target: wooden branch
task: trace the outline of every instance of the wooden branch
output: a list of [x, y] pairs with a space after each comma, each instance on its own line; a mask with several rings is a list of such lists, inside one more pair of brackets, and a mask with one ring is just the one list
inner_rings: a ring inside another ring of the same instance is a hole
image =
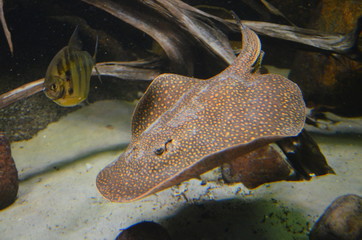
[[3, 0], [0, 0], [0, 20], [6, 37], [9, 47], [11, 53], [13, 56], [13, 45], [11, 37], [11, 34], [8, 28], [5, 18], [3, 8]]
[[[113, 77], [121, 79], [132, 80], [136, 80], [151, 81], [157, 76], [161, 73], [156, 67], [155, 69], [149, 68], [145, 68], [145, 66], [152, 67], [157, 65], [157, 59], [152, 59], [148, 60], [144, 60], [124, 62], [103, 62], [95, 64], [100, 75]], [[44, 77], [37, 80], [23, 85], [15, 89], [0, 95], [0, 109], [5, 107], [20, 100], [24, 99], [37, 93], [43, 90]], [[95, 77], [98, 73], [94, 68], [92, 74]]]
[[43, 88], [44, 78], [42, 78], [37, 80], [23, 85], [15, 89], [1, 95], [0, 96], [0, 109], [5, 107], [17, 101], [33, 95], [43, 90]]

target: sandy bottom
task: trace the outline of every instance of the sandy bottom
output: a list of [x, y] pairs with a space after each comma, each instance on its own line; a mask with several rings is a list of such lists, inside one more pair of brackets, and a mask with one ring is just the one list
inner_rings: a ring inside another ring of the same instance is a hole
[[[308, 182], [281, 182], [264, 185], [251, 191], [239, 184], [225, 185], [220, 180], [220, 174], [218, 168], [201, 176], [203, 181], [194, 179], [138, 201], [129, 203], [112, 203], [104, 199], [97, 191], [95, 184], [96, 175], [101, 169], [116, 158], [128, 143], [130, 138], [130, 120], [134, 105], [118, 101], [100, 101], [83, 108], [64, 117], [60, 121], [51, 124], [31, 140], [13, 143], [12, 152], [18, 169], [21, 182], [17, 201], [10, 207], [0, 212], [0, 231], [2, 240], [23, 239], [114, 239], [121, 230], [135, 223], [145, 220], [153, 220], [167, 228], [174, 240], [183, 239], [266, 239], [270, 240], [297, 239], [308, 239], [308, 233], [311, 227], [324, 210], [336, 197], [349, 193], [362, 194], [362, 137], [357, 134], [313, 134], [322, 151], [337, 174], [315, 178]], [[348, 123], [344, 128], [354, 132], [353, 124]]]

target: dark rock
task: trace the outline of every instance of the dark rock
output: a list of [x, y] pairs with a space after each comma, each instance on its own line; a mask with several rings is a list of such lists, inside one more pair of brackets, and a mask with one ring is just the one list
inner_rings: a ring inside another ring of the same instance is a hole
[[[362, 63], [340, 55], [308, 51], [310, 52], [299, 52], [296, 57], [289, 77], [299, 85], [302, 91], [308, 107], [316, 109], [319, 112], [330, 112], [347, 117], [362, 116], [362, 110], [360, 91], [362, 84], [360, 80], [362, 77]], [[362, 15], [362, 5], [360, 1], [348, 0], [343, 1], [335, 0], [322, 0], [319, 5], [315, 10], [315, 14], [310, 20], [309, 28], [317, 29], [323, 32], [347, 34], [352, 31], [355, 27], [357, 20]]]
[[362, 240], [362, 197], [357, 195], [349, 194], [337, 198], [326, 210], [322, 216], [318, 220], [313, 227], [310, 234], [310, 240]]
[[298, 136], [285, 138], [276, 142], [287, 158], [287, 160], [294, 169], [297, 175], [301, 177], [296, 176], [296, 179], [302, 179], [309, 180], [313, 175], [318, 176], [329, 174], [335, 174], [334, 170], [329, 166], [325, 157], [312, 137], [304, 128], [303, 130]]
[[16, 199], [17, 194], [18, 190], [18, 173], [14, 161], [11, 156], [11, 151], [9, 142], [5, 136], [0, 132], [0, 209], [4, 209], [13, 203]]
[[272, 182], [284, 180], [288, 180], [291, 170], [291, 169], [285, 161], [278, 152], [269, 146], [265, 146], [249, 153], [241, 156], [229, 162], [222, 165], [222, 175], [224, 180], [228, 183], [242, 182], [246, 187], [251, 188], [255, 188], [262, 184]]
[[171, 240], [170, 236], [166, 229], [157, 223], [145, 221], [133, 225], [129, 227], [123, 231], [117, 236], [116, 240]]

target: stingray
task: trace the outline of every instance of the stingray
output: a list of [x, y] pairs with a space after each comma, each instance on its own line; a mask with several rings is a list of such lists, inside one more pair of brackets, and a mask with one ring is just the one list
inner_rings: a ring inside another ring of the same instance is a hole
[[135, 110], [132, 121], [132, 139], [124, 153], [115, 161], [104, 168], [97, 176], [97, 188], [104, 197], [114, 202], [127, 202], [142, 198], [199, 175], [221, 164], [274, 142], [283, 138], [298, 135], [303, 128], [305, 120], [305, 104], [299, 87], [291, 81], [279, 75], [273, 74], [261, 74], [256, 70], [259, 66], [262, 53], [260, 40], [254, 32], [241, 24], [243, 46], [240, 53], [231, 65], [217, 75], [205, 80], [173, 74], [162, 74], [153, 81], [139, 102]]

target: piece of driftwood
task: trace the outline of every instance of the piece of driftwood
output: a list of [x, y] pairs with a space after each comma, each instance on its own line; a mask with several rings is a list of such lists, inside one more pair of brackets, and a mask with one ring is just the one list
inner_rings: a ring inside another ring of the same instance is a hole
[[149, 7], [139, 1], [123, 1], [115, 2], [107, 0], [105, 1], [83, 0], [85, 2], [101, 9], [120, 19], [144, 32], [155, 39], [165, 52], [170, 62], [170, 71], [187, 74], [192, 74], [194, 65], [192, 55], [189, 45], [190, 42], [185, 34], [181, 32], [180, 27], [171, 22], [166, 20], [165, 17], [159, 14]]
[[193, 7], [179, 0], [175, 0], [171, 1], [167, 0], [155, 0], [153, 1], [145, 1], [145, 3], [161, 13], [166, 16], [172, 16], [171, 18], [179, 24], [196, 39], [200, 41], [206, 48], [212, 51], [222, 59], [230, 65], [233, 61], [235, 57], [232, 49], [228, 39], [224, 32], [220, 29], [206, 16], [202, 15]]
[[[259, 34], [274, 38], [298, 43], [319, 49], [345, 55], [357, 59], [361, 59], [361, 53], [358, 44], [359, 34], [362, 29], [362, 16], [357, 21], [355, 27], [351, 32], [342, 34], [340, 33], [330, 33], [322, 32], [318, 30], [302, 28], [295, 26], [290, 26], [267, 22], [253, 21], [243, 20], [242, 23]], [[232, 30], [238, 33], [239, 29], [237, 23], [233, 20], [226, 20], [207, 13], [188, 5], [188, 10], [212, 19], [223, 24]]]
[[[143, 1], [139, 0], [131, 1], [120, 1], [116, 2], [109, 0], [82, 0], [82, 1], [101, 9], [124, 21], [149, 35], [159, 43], [172, 63], [171, 71], [191, 75], [193, 71], [193, 64], [189, 48], [191, 36], [226, 62], [230, 64], [234, 58], [232, 50], [226, 36], [225, 32], [229, 30], [239, 31], [237, 25], [234, 21], [223, 19], [191, 6], [179, 0], [155, 0]], [[301, 28], [294, 26], [282, 25], [273, 23], [250, 21], [244, 20], [243, 24], [260, 34], [275, 38], [294, 42], [320, 49], [350, 56], [355, 59], [361, 59], [361, 55], [360, 50], [357, 45], [358, 37], [362, 27], [362, 17], [357, 22], [355, 29], [349, 33], [325, 33], [317, 30]], [[0, 0], [0, 18], [9, 47], [11, 52], [13, 52], [13, 45], [11, 39], [11, 35], [6, 23], [3, 11], [3, 0]], [[262, 0], [261, 3], [273, 14], [286, 17], [276, 8], [266, 1]]]
[[[109, 13], [148, 34], [158, 42], [165, 52], [170, 61], [170, 71], [190, 76], [193, 75], [194, 62], [190, 48], [196, 41], [203, 44], [200, 45], [222, 58], [229, 65], [235, 57], [224, 32], [229, 30], [239, 31], [238, 25], [232, 20], [223, 19], [191, 6], [179, 0], [171, 1], [166, 0], [132, 1], [114, 2], [110, 0], [101, 1], [97, 0], [81, 0]], [[247, 21], [245, 20], [241, 22], [258, 33], [271, 37], [295, 42], [314, 47], [320, 49], [346, 55], [360, 60], [361, 56], [357, 44], [358, 36], [362, 26], [362, 17], [357, 22], [355, 29], [346, 35], [322, 33], [316, 30], [265, 22]], [[97, 67], [100, 74], [125, 79], [151, 80], [161, 73], [157, 65], [148, 69], [135, 67], [135, 62], [127, 64], [123, 62], [110, 62], [108, 63], [98, 63]], [[0, 109], [16, 101], [34, 94], [42, 90], [38, 82], [26, 84], [7, 93], [0, 95]], [[0, 7], [2, 7], [3, 0], [0, 0]], [[190, 36], [194, 38], [194, 42], [190, 40]], [[139, 64], [145, 64], [142, 60]], [[4, 25], [5, 21], [1, 20]]]
[[8, 28], [5, 18], [3, 8], [3, 0], [0, 0], [0, 20], [6, 37], [9, 47], [11, 54], [13, 54], [13, 44], [11, 38], [11, 34]]
[[[160, 71], [156, 68], [145, 68], [145, 66], [150, 67], [157, 64], [157, 60], [153, 59], [149, 60], [145, 60], [125, 62], [105, 62], [97, 63], [96, 67], [100, 75], [113, 77], [121, 79], [150, 81], [160, 74]], [[0, 95], [0, 109], [5, 107], [17, 101], [24, 99], [37, 93], [43, 90], [44, 77], [37, 80], [23, 85], [15, 89]], [[93, 68], [92, 76], [97, 75], [97, 71]]]
[[361, 54], [358, 49], [357, 44], [359, 32], [361, 31], [362, 25], [362, 18], [360, 18], [357, 23], [353, 31], [349, 33], [345, 34], [334, 34], [321, 32], [317, 30], [301, 28], [293, 26], [282, 25], [278, 24], [265, 22], [247, 21], [243, 21], [243, 25], [244, 24], [260, 34], [275, 38], [294, 42], [302, 44], [316, 48], [341, 54], [348, 55], [357, 55], [360, 57]]
[[[133, 62], [124, 63], [116, 62], [106, 62], [98, 63], [97, 62], [96, 67], [100, 75], [105, 76], [109, 76], [122, 79], [132, 80], [136, 80], [151, 81], [161, 73], [157, 68], [152, 69], [150, 68], [145, 68], [137, 67], [137, 61]], [[96, 75], [97, 73], [96, 69], [93, 69], [92, 75]]]
[[[341, 54], [348, 55], [354, 58], [361, 58], [361, 53], [359, 48], [358, 50], [358, 44], [359, 34], [362, 29], [362, 16], [357, 21], [355, 27], [351, 32], [343, 34], [337, 33], [327, 33], [312, 29], [301, 28], [299, 27], [266, 22], [252, 21], [243, 20], [242, 23], [259, 34], [271, 37], [298, 43], [312, 47]], [[197, 14], [199, 14], [214, 20], [223, 24], [234, 31], [239, 32], [238, 24], [233, 20], [226, 20], [204, 12], [198, 9], [183, 3], [183, 6], [187, 5], [187, 9]], [[264, 6], [266, 1], [263, 1]], [[270, 4], [268, 7], [270, 11]]]
[[15, 89], [0, 95], [0, 109], [5, 107], [19, 100], [26, 98], [35, 94], [39, 92], [44, 89], [43, 88], [44, 78], [42, 78], [37, 80], [23, 85]]
[[[178, 0], [173, 1], [165, 0], [157, 0], [141, 1], [139, 0], [137, 4], [149, 6], [164, 16], [168, 16], [168, 20], [174, 23], [172, 25], [178, 24], [195, 38], [199, 40], [210, 50], [230, 64], [233, 58], [230, 54], [231, 49], [228, 45], [227, 40], [224, 36], [221, 28], [235, 31], [239, 31], [238, 27], [234, 20], [226, 20], [203, 11]], [[247, 21], [245, 20], [241, 22], [259, 34], [265, 35], [271, 37], [294, 42], [320, 49], [346, 55], [356, 59], [361, 59], [361, 53], [357, 46], [358, 36], [362, 27], [362, 17], [357, 22], [355, 29], [349, 33], [345, 34], [333, 33], [325, 33], [317, 30], [301, 28], [294, 26], [283, 25], [267, 22]], [[109, 0], [104, 1], [96, 0], [81, 0], [87, 3], [104, 10], [148, 34], [156, 40], [166, 52], [169, 57], [181, 50], [169, 49], [171, 45], [176, 48], [177, 44], [164, 37], [166, 32], [159, 32], [161, 28], [148, 23], [149, 17], [144, 14], [139, 14], [139, 10], [133, 9], [126, 3], [116, 3]], [[175, 37], [175, 33], [172, 33], [171, 39]], [[215, 30], [215, 25], [219, 28]], [[182, 56], [185, 53], [181, 52]]]
[[162, 47], [170, 61], [170, 71], [189, 76], [193, 76], [194, 58], [192, 55], [190, 46], [196, 41], [203, 47], [223, 59], [227, 64], [231, 64], [235, 57], [233, 50], [225, 33], [220, 28], [215, 25], [215, 19], [224, 25], [229, 25], [229, 23], [220, 18], [210, 15], [179, 0], [172, 1], [164, 0], [160, 0], [140, 1], [142, 0], [116, 2], [109, 0], [102, 1], [96, 0], [81, 0], [87, 3], [105, 11], [149, 35]]

